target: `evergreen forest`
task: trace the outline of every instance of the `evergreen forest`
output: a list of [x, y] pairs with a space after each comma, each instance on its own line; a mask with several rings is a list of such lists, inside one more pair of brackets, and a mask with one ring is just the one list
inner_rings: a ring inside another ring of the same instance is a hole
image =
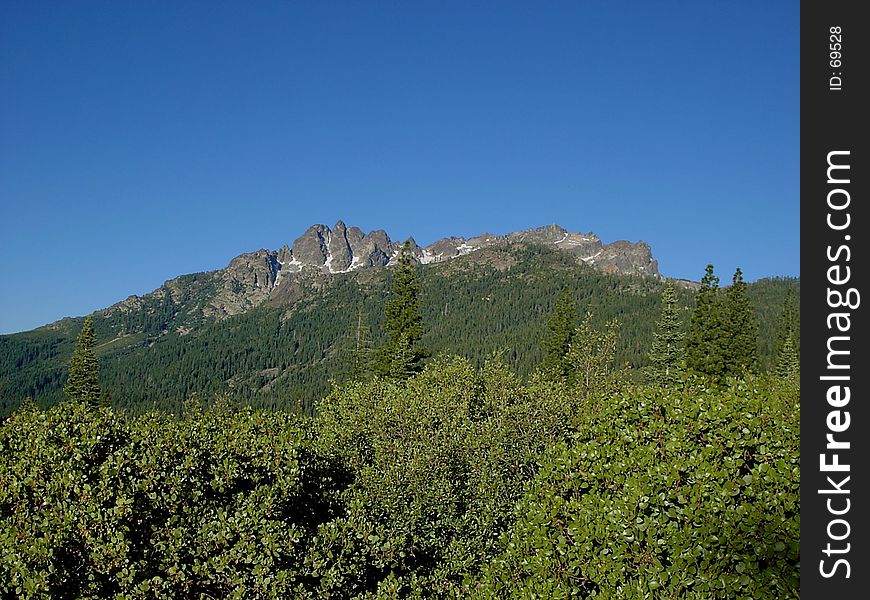
[[[188, 286], [179, 304], [151, 298], [134, 312], [100, 311], [92, 315], [102, 388], [115, 406], [130, 414], [156, 409], [178, 414], [184, 401], [195, 397], [206, 402], [225, 396], [253, 408], [313, 411], [313, 404], [330, 390], [330, 381], [342, 381], [353, 373], [360, 337], [368, 349], [380, 348], [386, 340], [383, 324], [392, 270], [380, 268], [306, 284], [297, 301], [282, 305], [264, 305], [215, 323], [198, 315], [187, 317], [184, 311], [211, 293], [209, 274], [183, 276]], [[596, 327], [615, 319], [620, 322], [614, 361], [627, 377], [637, 379], [650, 365], [649, 351], [660, 312], [665, 284], [657, 279], [602, 273], [552, 248], [526, 244], [511, 247], [487, 248], [449, 262], [419, 268], [419, 308], [423, 321], [422, 342], [432, 357], [442, 354], [464, 357], [478, 368], [494, 352], [524, 380], [544, 361], [546, 322], [562, 293], [571, 294], [579, 316], [589, 312]], [[7, 415], [27, 397], [44, 409], [62, 400], [70, 359], [83, 318], [69, 318], [29, 332], [0, 337], [0, 416]], [[758, 370], [763, 373], [774, 367], [782, 344], [779, 324], [784, 310], [791, 310], [791, 322], [798, 318], [799, 279], [763, 279], [746, 285], [746, 295], [757, 317]], [[685, 330], [695, 301], [694, 289], [677, 285], [677, 319]], [[175, 329], [184, 314], [184, 332]]]
[[799, 597], [800, 470], [799, 281], [786, 278], [745, 283], [739, 268], [722, 284], [712, 264], [695, 287], [646, 277], [605, 275], [541, 247], [501, 249], [467, 260], [422, 269], [405, 251], [395, 267], [314, 287], [292, 306], [265, 306], [182, 334], [169, 332], [172, 306], [123, 317], [104, 312], [0, 339], [0, 394], [6, 414], [0, 433], [0, 596], [30, 598], [506, 598], [598, 598], [783, 599]]

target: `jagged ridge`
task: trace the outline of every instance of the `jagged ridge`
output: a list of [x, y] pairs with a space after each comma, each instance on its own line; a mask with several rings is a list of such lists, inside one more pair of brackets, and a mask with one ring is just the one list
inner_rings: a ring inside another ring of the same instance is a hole
[[[556, 224], [503, 235], [484, 234], [468, 239], [461, 237], [445, 237], [426, 247], [421, 247], [411, 237], [409, 240], [414, 257], [423, 264], [444, 261], [464, 255], [484, 247], [508, 241], [551, 244], [606, 272], [658, 275], [658, 267], [648, 244], [642, 241], [636, 243], [617, 241], [606, 245], [593, 233], [572, 233]], [[313, 225], [289, 247], [285, 246], [280, 250], [273, 253], [279, 271], [297, 272], [306, 267], [312, 267], [327, 273], [345, 273], [361, 268], [390, 265], [397, 257], [402, 244], [393, 242], [384, 230], [376, 230], [367, 234], [355, 227], [347, 228], [343, 221], [338, 221], [332, 229], [322, 224]]]
[[[235, 257], [225, 269], [195, 276], [183, 276], [167, 281], [161, 288], [142, 297], [132, 296], [101, 313], [140, 311], [144, 302], [170, 304], [177, 307], [183, 318], [173, 319], [177, 330], [183, 333], [203, 320], [213, 321], [244, 312], [267, 301], [280, 303], [291, 302], [303, 295], [302, 285], [330, 276], [376, 267], [390, 267], [397, 259], [404, 243], [396, 243], [381, 229], [367, 233], [340, 220], [331, 228], [323, 224], [312, 225], [290, 245], [277, 250], [260, 250]], [[425, 247], [420, 247], [412, 237], [408, 239], [413, 257], [422, 264], [442, 263], [495, 245], [531, 243], [552, 246], [603, 272], [660, 277], [657, 263], [648, 244], [642, 241], [634, 243], [621, 240], [605, 245], [595, 233], [574, 233], [555, 224], [504, 235], [483, 234], [472, 238], [445, 237]]]

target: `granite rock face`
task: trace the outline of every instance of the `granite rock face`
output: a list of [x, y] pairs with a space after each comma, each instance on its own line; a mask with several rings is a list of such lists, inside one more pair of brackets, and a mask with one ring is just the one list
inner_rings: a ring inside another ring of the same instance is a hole
[[280, 266], [277, 260], [277, 254], [266, 250], [260, 250], [255, 252], [243, 254], [233, 259], [225, 269], [225, 276], [228, 281], [235, 281], [242, 285], [249, 287], [269, 289], [274, 285]]
[[351, 265], [353, 258], [353, 254], [347, 236], [347, 228], [343, 222], [339, 220], [328, 234], [327, 241], [327, 259], [328, 263], [327, 268], [330, 272], [339, 272], [348, 270]]
[[384, 230], [376, 230], [365, 235], [360, 242], [360, 248], [358, 264], [361, 267], [387, 266], [395, 250], [394, 245]]
[[[605, 245], [595, 233], [571, 232], [555, 224], [502, 235], [482, 234], [468, 239], [456, 236], [443, 238], [426, 247], [419, 246], [413, 237], [409, 238], [412, 254], [419, 262], [426, 264], [449, 260], [492, 245], [508, 243], [513, 244], [533, 243], [553, 246], [605, 272], [614, 273], [659, 276], [658, 267], [648, 244], [642, 241], [634, 243], [622, 240]], [[312, 268], [331, 274], [353, 271], [357, 269], [390, 265], [396, 258], [403, 244], [392, 241], [384, 230], [375, 230], [367, 234], [355, 227], [347, 227], [343, 221], [338, 221], [331, 229], [323, 224], [313, 225], [293, 243], [292, 250], [286, 247], [275, 253], [279, 271], [284, 268], [286, 274]]]
[[[375, 230], [367, 233], [340, 220], [331, 228], [323, 224], [312, 225], [290, 245], [273, 251], [263, 249], [235, 257], [224, 270], [175, 278], [145, 297], [133, 296], [115, 306], [120, 310], [131, 309], [151, 297], [164, 298], [180, 306], [193, 294], [197, 298], [194, 310], [206, 318], [220, 319], [243, 312], [268, 301], [283, 303], [302, 296], [304, 286], [331, 276], [363, 269], [390, 266], [396, 262], [403, 244], [393, 242], [384, 230]], [[622, 240], [605, 244], [593, 233], [571, 232], [555, 224], [502, 235], [482, 234], [468, 239], [456, 236], [443, 238], [426, 247], [421, 247], [412, 237], [408, 239], [413, 257], [423, 265], [452, 260], [482, 249], [502, 245], [536, 244], [554, 247], [595, 268], [607, 273], [660, 277], [657, 263], [648, 244], [642, 241], [634, 243]]]
[[557, 225], [551, 225], [518, 232], [514, 232], [503, 236], [486, 234], [467, 239], [459, 237], [444, 238], [425, 248], [420, 262], [426, 263], [447, 260], [489, 246], [502, 243], [530, 243], [554, 246], [559, 249], [576, 257], [584, 262], [609, 273], [633, 274], [659, 276], [657, 263], [652, 257], [650, 247], [643, 241], [635, 243], [620, 241], [609, 244], [603, 244], [598, 236], [590, 232], [586, 234], [571, 232]]
[[464, 242], [463, 238], [452, 237], [439, 240], [428, 247], [427, 249], [430, 253], [443, 259], [453, 258], [460, 255], [458, 248]]
[[593, 264], [603, 272], [624, 274], [659, 275], [657, 261], [653, 258], [650, 246], [642, 241], [636, 243], [620, 240], [604, 246], [600, 254], [595, 257]]
[[292, 251], [294, 259], [306, 265], [317, 266], [322, 266], [326, 263], [328, 252], [327, 236], [329, 235], [329, 230], [325, 225], [317, 224], [310, 227], [298, 238], [293, 242]]

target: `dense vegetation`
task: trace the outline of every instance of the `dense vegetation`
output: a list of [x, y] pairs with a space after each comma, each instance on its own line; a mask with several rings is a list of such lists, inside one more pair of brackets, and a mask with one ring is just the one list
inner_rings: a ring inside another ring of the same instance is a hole
[[226, 396], [215, 402], [184, 401], [178, 414], [114, 410], [100, 388], [92, 319], [86, 319], [77, 337], [64, 390], [69, 399], [46, 410], [27, 400], [0, 428], [0, 595], [17, 597], [98, 598], [684, 598], [797, 598], [799, 590], [799, 371], [796, 312], [790, 295], [778, 312], [776, 369], [759, 375], [756, 314], [737, 270], [731, 287], [721, 292], [710, 266], [684, 333], [674, 286], [664, 286], [647, 368], [632, 376], [618, 363], [621, 324], [615, 318], [599, 324], [589, 306], [582, 313], [571, 289], [565, 285], [544, 328], [541, 365], [523, 379], [496, 353], [480, 363], [442, 354], [427, 363], [418, 270], [406, 257], [393, 275], [384, 310], [385, 338], [377, 349], [360, 311], [348, 341], [351, 372], [317, 403], [314, 417], [298, 412], [256, 410]]
[[[101, 385], [115, 407], [134, 413], [156, 408], [178, 414], [184, 400], [194, 396], [207, 400], [223, 394], [256, 408], [311, 410], [313, 403], [329, 391], [329, 379], [342, 379], [353, 372], [361, 351], [379, 346], [385, 341], [384, 300], [388, 293], [390, 269], [380, 269], [337, 277], [324, 284], [307, 287], [299, 302], [281, 306], [266, 305], [217, 323], [205, 322], [200, 313], [188, 307], [184, 323], [193, 329], [184, 336], [170, 326], [183, 306], [151, 297], [135, 312], [106, 311], [93, 315]], [[556, 250], [538, 246], [487, 248], [447, 263], [420, 269], [420, 309], [425, 327], [421, 342], [434, 355], [445, 353], [466, 357], [477, 367], [495, 351], [521, 378], [527, 378], [545, 357], [547, 350], [540, 342], [560, 292], [565, 289], [575, 302], [579, 317], [589, 311], [597, 328], [616, 318], [620, 323], [614, 363], [640, 371], [651, 364], [648, 356], [661, 310], [662, 282], [653, 279], [603, 274]], [[83, 319], [67, 319], [56, 324], [22, 334], [0, 337], [0, 415], [7, 415], [27, 396], [44, 408], [62, 400], [69, 361]], [[796, 307], [800, 283], [793, 279], [769, 279], [748, 284], [745, 290], [758, 319], [758, 368], [763, 372], [773, 368], [782, 345], [779, 323], [788, 297]], [[198, 305], [208, 293], [213, 280], [202, 274], [184, 277], [187, 286], [177, 300]], [[678, 322], [687, 328], [694, 293], [680, 286], [675, 291]], [[360, 347], [360, 330], [368, 340]]]
[[4, 594], [73, 597], [374, 597], [566, 597], [599, 593], [604, 597], [797, 598], [799, 520], [798, 421], [796, 389], [778, 380], [754, 377], [712, 388], [693, 378], [670, 390], [634, 386], [581, 401], [574, 386], [541, 378], [524, 385], [498, 362], [477, 370], [461, 358], [432, 362], [421, 375], [402, 381], [376, 379], [337, 386], [323, 402], [316, 419], [218, 406], [204, 411], [190, 405], [180, 420], [156, 413], [131, 418], [83, 403], [65, 402], [45, 412], [31, 406], [19, 410], [0, 428], [0, 580]]
[[600, 597], [789, 598], [798, 595], [798, 394], [792, 383], [754, 376], [713, 387], [690, 377], [672, 389], [627, 385], [582, 399], [574, 384], [537, 377], [525, 385], [503, 365], [493, 361], [479, 370], [459, 358], [436, 360], [411, 379], [355, 381], [337, 387], [325, 398], [315, 419], [234, 407], [188, 408], [180, 419], [157, 413], [126, 418], [110, 409], [69, 401], [44, 411], [32, 405], [19, 409], [0, 429], [0, 594], [19, 596], [152, 598], [267, 597], [277, 598], [430, 597]]

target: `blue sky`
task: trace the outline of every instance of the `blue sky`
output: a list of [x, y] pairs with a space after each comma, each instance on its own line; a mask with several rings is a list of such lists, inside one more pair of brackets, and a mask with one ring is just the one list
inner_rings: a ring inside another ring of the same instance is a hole
[[238, 253], [288, 244], [311, 224], [341, 220], [366, 230], [384, 228], [396, 240], [412, 235], [423, 245], [444, 236], [502, 233], [556, 222], [573, 231], [594, 231], [606, 242], [622, 239], [649, 241], [664, 275], [698, 279], [711, 261], [724, 281], [740, 265], [749, 279], [799, 273], [799, 7], [796, 2], [192, 2], [19, 2], [0, 5], [0, 333], [17, 331], [102, 308], [135, 293], [146, 293], [177, 274], [222, 268]]

